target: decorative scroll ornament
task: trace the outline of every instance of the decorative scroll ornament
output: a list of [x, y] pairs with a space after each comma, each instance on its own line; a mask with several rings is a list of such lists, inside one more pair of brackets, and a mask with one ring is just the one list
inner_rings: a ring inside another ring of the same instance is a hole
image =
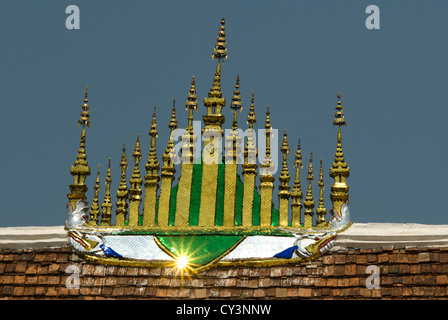
[[[333, 207], [328, 212], [332, 219], [326, 220], [327, 212], [324, 202], [324, 181], [321, 159], [319, 177], [319, 202], [316, 210], [312, 192], [313, 170], [311, 153], [307, 179], [307, 190], [303, 193], [300, 181], [300, 171], [303, 167], [300, 139], [294, 159], [295, 174], [292, 178], [288, 167], [289, 146], [286, 130], [281, 145], [282, 162], [277, 195], [274, 194], [275, 179], [273, 175], [274, 163], [272, 157], [275, 118], [267, 106], [264, 135], [266, 148], [263, 159], [257, 163], [258, 153], [254, 125], [256, 121], [254, 92], [248, 109], [246, 142], [239, 134], [237, 114], [243, 109], [240, 87], [240, 76], [238, 75], [230, 106], [233, 113], [230, 135], [224, 137], [223, 124], [225, 120], [223, 112], [226, 102], [221, 90], [221, 62], [228, 58], [223, 18], [213, 54], [218, 61], [212, 84], [204, 103], [206, 114], [202, 116], [205, 126], [201, 132], [195, 132], [193, 124], [193, 111], [197, 109], [196, 82], [193, 75], [185, 107], [188, 112], [187, 125], [181, 136], [180, 148], [176, 149], [175, 132], [179, 127], [174, 100], [169, 124], [170, 134], [166, 147], [160, 156], [155, 149], [158, 135], [155, 107], [150, 123], [149, 138], [150, 146], [146, 163], [141, 163], [142, 153], [139, 133], [132, 153], [133, 165], [132, 176], [125, 176], [128, 166], [126, 150], [123, 144], [121, 160], [114, 170], [119, 169], [120, 177], [115, 211], [111, 194], [112, 170], [110, 157], [105, 180], [104, 200], [100, 206], [100, 165], [97, 173], [92, 204], [89, 209], [86, 194], [88, 189], [84, 181], [91, 174], [86, 155], [86, 127], [90, 127], [90, 108], [87, 102], [87, 89], [78, 126], [82, 125], [81, 140], [74, 166], [70, 169], [73, 179], [68, 196], [65, 227], [72, 250], [83, 258], [103, 264], [138, 266], [170, 266], [182, 272], [200, 272], [213, 267], [237, 265], [260, 266], [303, 262], [320, 256], [331, 249], [339, 232], [343, 231], [351, 225], [348, 204], [348, 187], [346, 182], [349, 172], [342, 148], [342, 136], [340, 127], [346, 125], [339, 93], [334, 122], [338, 129], [335, 159], [330, 169], [330, 177], [334, 179], [330, 197]], [[196, 143], [204, 139], [203, 152], [198, 152]], [[280, 200], [278, 210], [273, 205], [274, 195]], [[146, 175], [142, 178], [140, 166], [145, 166]], [[177, 182], [174, 174], [180, 172]], [[242, 164], [241, 175], [237, 167]], [[220, 154], [223, 146], [226, 154]]]

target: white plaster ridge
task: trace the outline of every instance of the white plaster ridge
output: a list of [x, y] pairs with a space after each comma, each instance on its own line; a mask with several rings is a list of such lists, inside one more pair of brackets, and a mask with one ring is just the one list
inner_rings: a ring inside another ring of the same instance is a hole
[[40, 227], [31, 226], [27, 227], [8, 227], [0, 228], [0, 249], [31, 249], [55, 247], [63, 246], [68, 244], [67, 239], [67, 232], [64, 228], [64, 226], [60, 226]]
[[351, 227], [337, 235], [335, 246], [343, 247], [364, 248], [386, 247], [390, 246], [399, 247], [421, 247], [444, 246], [448, 246], [448, 225], [431, 225], [411, 223], [354, 223]]
[[[341, 248], [359, 248], [396, 247], [425, 247], [448, 246], [448, 225], [432, 225], [409, 223], [354, 223], [346, 230], [337, 234], [334, 250]], [[37, 227], [32, 226], [28, 227], [8, 227], [0, 228], [0, 249], [32, 249], [39, 248], [60, 247], [68, 244], [67, 239], [67, 232], [63, 226]]]

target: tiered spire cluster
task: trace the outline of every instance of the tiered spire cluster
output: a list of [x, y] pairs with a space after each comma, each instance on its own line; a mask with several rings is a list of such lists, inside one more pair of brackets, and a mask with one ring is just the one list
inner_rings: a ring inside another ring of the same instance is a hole
[[[221, 61], [227, 57], [224, 22], [223, 18], [213, 56], [219, 60], [210, 90], [203, 103], [207, 110], [203, 118], [205, 126], [202, 132], [205, 143], [201, 159], [194, 159], [194, 143], [197, 139], [193, 130], [193, 113], [198, 107], [195, 79], [193, 75], [185, 107], [188, 113], [188, 122], [182, 138], [181, 167], [178, 185], [173, 187], [176, 156], [173, 132], [179, 127], [174, 100], [168, 126], [170, 134], [162, 159], [161, 175], [156, 148], [158, 133], [155, 107], [149, 131], [150, 146], [146, 166], [144, 182], [139, 167], [142, 156], [139, 134], [132, 155], [134, 166], [128, 186], [126, 176], [128, 165], [124, 143], [120, 165], [120, 182], [117, 192], [115, 226], [119, 228], [126, 226], [130, 228], [193, 228], [216, 227], [270, 228], [274, 226], [298, 228], [327, 228], [322, 159], [319, 168], [319, 200], [316, 210], [312, 191], [313, 175], [313, 152], [310, 156], [307, 179], [307, 189], [304, 201], [300, 179], [300, 175], [303, 164], [300, 139], [294, 157], [294, 180], [290, 186], [291, 177], [288, 167], [288, 158], [290, 151], [287, 133], [285, 129], [281, 146], [282, 163], [278, 187], [279, 209], [273, 208], [273, 191], [274, 187], [273, 164], [271, 152], [272, 127], [269, 106], [267, 107], [264, 127], [266, 152], [259, 166], [256, 162], [258, 152], [255, 140], [254, 126], [256, 122], [254, 93], [253, 92], [247, 118], [247, 139], [242, 153], [243, 140], [238, 134], [238, 115], [243, 107], [240, 88], [240, 78], [238, 74], [230, 106], [233, 116], [231, 135], [225, 138], [226, 147], [225, 162], [208, 160], [221, 155], [214, 150], [221, 150], [222, 126], [225, 120], [222, 110], [226, 102], [221, 91]], [[342, 148], [341, 126], [346, 125], [339, 93], [333, 124], [338, 127], [337, 144], [334, 163], [330, 169], [330, 175], [334, 180], [331, 197], [334, 212], [339, 213], [342, 205], [348, 198], [346, 181], [349, 171]], [[85, 199], [87, 188], [85, 181], [90, 172], [86, 157], [86, 127], [90, 126], [89, 108], [86, 89], [85, 98], [78, 124], [83, 126], [77, 158], [70, 170], [75, 182], [70, 185], [69, 201], [74, 206], [77, 201]], [[109, 157], [104, 198], [100, 211], [99, 203], [100, 179], [99, 165], [96, 179], [94, 196], [90, 212], [89, 226], [111, 227], [112, 204], [111, 195], [111, 161]], [[237, 172], [237, 165], [242, 162], [242, 182]], [[260, 174], [259, 193], [255, 181], [259, 168]], [[305, 208], [303, 221], [301, 217], [302, 207]], [[143, 213], [139, 211], [143, 201]], [[243, 153], [243, 160], [237, 157]], [[314, 212], [317, 217], [313, 224]], [[143, 198], [142, 183], [145, 189]]]

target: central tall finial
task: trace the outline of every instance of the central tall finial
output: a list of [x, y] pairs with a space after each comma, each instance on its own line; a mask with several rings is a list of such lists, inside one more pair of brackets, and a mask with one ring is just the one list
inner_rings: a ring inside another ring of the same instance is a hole
[[204, 97], [204, 105], [207, 109], [207, 114], [203, 116], [205, 127], [203, 132], [209, 130], [218, 130], [223, 135], [222, 125], [226, 119], [222, 113], [222, 109], [226, 103], [225, 97], [223, 97], [221, 89], [221, 59], [225, 60], [227, 56], [227, 52], [225, 38], [225, 20], [222, 19], [217, 41], [213, 52], [212, 59], [218, 58], [218, 62], [215, 73], [212, 85], [208, 93], [208, 97]]
[[225, 29], [225, 20], [223, 17], [221, 20], [221, 25], [218, 33], [218, 37], [216, 42], [212, 56], [212, 60], [213, 59], [217, 58], [219, 62], [221, 62], [221, 58], [224, 62], [227, 58], [227, 50], [226, 46]]

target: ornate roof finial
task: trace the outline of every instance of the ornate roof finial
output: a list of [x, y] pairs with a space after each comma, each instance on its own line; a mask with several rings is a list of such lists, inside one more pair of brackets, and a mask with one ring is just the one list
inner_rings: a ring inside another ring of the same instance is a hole
[[[173, 106], [171, 118], [168, 126], [170, 130], [170, 134], [169, 138], [165, 152], [163, 156], [163, 160], [165, 169], [166, 171], [166, 167], [172, 167], [172, 159], [173, 161], [175, 156], [173, 151], [174, 145], [174, 131], [178, 126], [178, 122], [176, 116], [175, 104], [175, 100], [173, 100]], [[187, 101], [187, 105], [186, 106], [187, 110], [191, 110], [191, 122], [193, 117], [192, 114], [192, 110], [197, 107], [189, 107], [189, 101]], [[189, 127], [186, 128], [186, 130], [192, 133], [192, 125], [191, 128], [191, 132]], [[193, 81], [194, 83], [194, 79], [193, 77]], [[189, 118], [189, 122], [190, 124], [190, 120]], [[164, 170], [163, 167], [162, 170]]]
[[121, 171], [121, 178], [119, 186], [117, 191], [116, 216], [116, 225], [120, 226], [124, 226], [127, 215], [127, 210], [128, 206], [127, 201], [129, 195], [128, 190], [126, 179], [126, 171], [128, 167], [125, 144], [123, 142], [122, 155], [120, 163]]
[[110, 188], [112, 180], [111, 177], [111, 158], [109, 158], [108, 165], [107, 173], [105, 182], [106, 188], [105, 194], [103, 202], [101, 206], [102, 208], [101, 225], [104, 226], [109, 226], [111, 221], [111, 212], [112, 206]]
[[249, 126], [249, 132], [245, 147], [244, 156], [245, 165], [246, 164], [255, 164], [257, 155], [257, 151], [254, 137], [255, 135], [253, 128], [253, 124], [256, 123], [256, 119], [254, 103], [254, 92], [252, 92], [251, 106], [250, 107], [247, 119], [247, 123]]
[[322, 226], [326, 225], [325, 217], [326, 213], [326, 209], [324, 203], [324, 189], [325, 189], [324, 185], [323, 174], [322, 163], [322, 159], [320, 159], [320, 171], [318, 184], [319, 188], [319, 202], [318, 206], [316, 210], [316, 213], [318, 217], [316, 223], [317, 226]]
[[239, 88], [239, 74], [237, 77], [234, 93], [232, 99], [232, 101], [230, 106], [234, 115], [233, 123], [232, 125], [232, 129], [235, 130], [238, 128], [237, 123], [237, 112], [241, 112], [242, 108], [241, 95]]
[[301, 200], [303, 196], [300, 180], [300, 169], [303, 167], [302, 160], [300, 140], [299, 138], [298, 148], [295, 155], [294, 167], [296, 168], [295, 177], [294, 179], [292, 191], [290, 195], [292, 200], [291, 209], [292, 207], [292, 227], [296, 227], [300, 226], [301, 222], [301, 209], [302, 207]]
[[224, 61], [227, 59], [227, 52], [225, 34], [225, 20], [223, 17], [221, 20], [221, 25], [219, 31], [217, 40], [214, 49], [212, 56], [212, 60], [213, 59], [217, 58], [220, 63], [221, 59]]
[[125, 169], [129, 168], [128, 167], [126, 155], [126, 152], [125, 143], [123, 143], [122, 151], [122, 155], [120, 163], [120, 167], [124, 168]]
[[295, 157], [294, 166], [294, 167], [298, 168], [297, 167], [303, 168], [302, 158], [301, 149], [300, 139], [299, 138], [298, 145], [298, 146]]
[[310, 164], [309, 164], [307, 180], [311, 182], [313, 181], [313, 169], [312, 164], [313, 158], [312, 160], [313, 154], [314, 153], [311, 153], [310, 158]]
[[70, 172], [74, 179], [74, 183], [69, 185], [71, 193], [66, 195], [73, 207], [76, 205], [77, 201], [86, 199], [87, 186], [85, 185], [85, 181], [86, 177], [90, 175], [90, 168], [87, 161], [86, 154], [86, 134], [85, 125], [90, 126], [89, 115], [89, 107], [87, 103], [87, 86], [86, 88], [85, 102], [82, 108], [82, 110], [80, 118], [78, 122], [78, 127], [80, 124], [83, 126], [81, 132], [80, 143], [78, 151], [77, 158], [74, 163], [74, 166], [71, 165]]
[[266, 117], [265, 125], [265, 129], [271, 129], [270, 119], [269, 114], [270, 116], [269, 107], [270, 106], [267, 106]]
[[142, 180], [140, 173], [139, 162], [142, 157], [139, 138], [140, 134], [138, 134], [134, 150], [133, 152], [134, 168], [132, 175], [130, 179], [129, 198], [129, 220], [128, 225], [133, 226], [138, 226], [139, 205], [140, 206], [142, 190], [141, 188]]
[[139, 138], [140, 134], [138, 134], [137, 137], [135, 147], [133, 152], [133, 156], [132, 157], [134, 161], [138, 164], [142, 157], [142, 155], [141, 151]]
[[247, 119], [247, 123], [251, 129], [253, 128], [253, 124], [256, 123], [256, 118], [254, 104], [254, 92], [252, 92], [251, 106], [250, 107]]
[[168, 125], [168, 129], [169, 127], [171, 132], [175, 129], [176, 129], [178, 125], [178, 121], [177, 121], [175, 105], [175, 100], [173, 100], [172, 114], [171, 115], [170, 121]]
[[159, 167], [159, 163], [157, 159], [156, 146], [156, 138], [158, 137], [158, 133], [156, 119], [156, 107], [154, 107], [154, 111], [152, 119], [151, 127], [149, 133], [151, 140], [150, 148], [148, 156], [148, 160], [146, 164], [146, 169], [148, 173], [153, 175], [157, 172]]
[[100, 177], [99, 179], [100, 173], [100, 164], [98, 164], [98, 168], [96, 180], [94, 188], [94, 196], [90, 210], [90, 216], [89, 225], [95, 226], [98, 225], [99, 216], [100, 214], [99, 207], [99, 203]]
[[339, 127], [346, 124], [344, 117], [343, 111], [343, 107], [340, 99], [341, 97], [340, 93], [339, 92], [337, 97], [338, 99], [337, 106], [334, 108], [337, 110], [335, 114], [335, 117], [333, 121], [333, 125]]
[[222, 109], [226, 103], [226, 99], [222, 96], [221, 85], [221, 59], [225, 59], [227, 55], [227, 51], [225, 44], [224, 20], [221, 20], [222, 24], [215, 49], [212, 57], [219, 59], [216, 69], [212, 85], [208, 93], [208, 97], [204, 98], [204, 105], [207, 109], [207, 114], [203, 116], [203, 118], [205, 125], [204, 132], [205, 136], [204, 136], [206, 140], [210, 141], [209, 134], [205, 132], [208, 131], [218, 130], [223, 135], [222, 125], [226, 119], [222, 114]]
[[312, 189], [313, 176], [312, 157], [313, 153], [311, 153], [307, 179], [308, 181], [308, 187], [306, 196], [304, 201], [303, 202], [304, 208], [305, 206], [305, 214], [304, 212], [305, 217], [304, 226], [307, 228], [312, 227], [312, 217], [314, 213], [313, 210], [315, 203], [313, 198]]
[[269, 158], [269, 160], [271, 155], [270, 151], [271, 147], [270, 145], [271, 131], [272, 127], [270, 121], [270, 116], [269, 118], [270, 113], [269, 110], [269, 106], [267, 106], [266, 117], [265, 123], [266, 145], [266, 154], [265, 159]]
[[81, 125], [84, 127], [86, 127], [84, 126], [90, 127], [90, 117], [89, 113], [88, 96], [88, 86], [86, 86], [86, 89], [84, 103], [82, 106], [82, 109], [79, 120], [78, 121], [78, 126]]
[[[188, 124], [187, 128], [186, 128], [188, 132], [192, 133], [193, 129], [193, 110], [197, 110], [198, 105], [197, 100], [197, 98], [195, 86], [195, 78], [193, 75], [186, 104], [186, 109], [189, 113], [188, 118]], [[174, 108], [174, 102], [173, 104], [173, 110]]]
[[197, 97], [195, 85], [195, 76], [192, 76], [191, 87], [190, 85], [189, 93], [187, 98], [186, 109], [187, 111], [191, 109], [196, 110], [197, 110], [198, 105], [197, 101]]
[[285, 189], [289, 190], [289, 187], [288, 183], [290, 179], [290, 177], [287, 162], [287, 155], [289, 155], [290, 150], [289, 148], [286, 129], [285, 128], [281, 149], [283, 159], [282, 164], [282, 170], [280, 174], [279, 180], [281, 181], [281, 185], [279, 188], [283, 190]]
[[156, 119], [156, 107], [154, 107], [153, 118], [152, 116], [152, 121], [149, 133], [149, 136], [156, 138], [158, 137], [158, 133]]
[[289, 155], [290, 150], [289, 147], [287, 137], [287, 130], [285, 129], [282, 143], [281, 150], [283, 154]]
[[318, 183], [319, 187], [324, 188], [323, 174], [322, 167], [322, 159], [320, 159], [320, 170], [319, 179]]

